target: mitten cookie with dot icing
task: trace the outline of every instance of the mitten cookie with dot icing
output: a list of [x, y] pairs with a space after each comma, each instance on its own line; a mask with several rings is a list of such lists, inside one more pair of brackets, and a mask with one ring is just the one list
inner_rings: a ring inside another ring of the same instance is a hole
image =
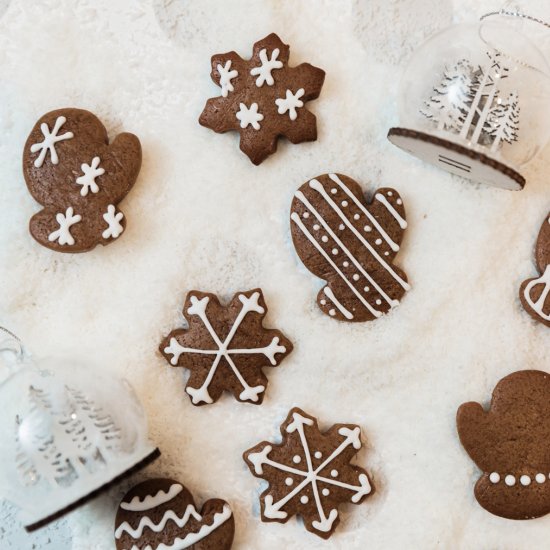
[[457, 411], [457, 427], [460, 440], [468, 454], [483, 473], [475, 485], [475, 496], [480, 505], [493, 514], [510, 519], [531, 519], [550, 513], [550, 375], [542, 371], [528, 370], [513, 373], [502, 379], [494, 389], [489, 409], [485, 410], [480, 404], [474, 402], [463, 404]]
[[32, 195], [44, 208], [30, 219], [30, 234], [41, 244], [55, 251], [68, 252], [85, 252], [100, 244], [108, 244], [118, 238], [124, 230], [126, 224], [124, 216], [117, 206], [130, 190], [136, 181], [141, 165], [141, 146], [137, 137], [129, 133], [120, 133], [110, 145], [105, 127], [94, 114], [84, 110], [69, 108], [49, 112], [36, 123], [26, 142], [23, 157], [23, 172], [28, 189]]
[[291, 233], [296, 251], [307, 268], [327, 283], [317, 295], [317, 303], [324, 313], [338, 320], [356, 322], [374, 320], [398, 305], [405, 292], [410, 288], [405, 273], [392, 263], [399, 249], [406, 226], [404, 203], [395, 189], [381, 188], [376, 191], [370, 204], [366, 203], [361, 187], [349, 177], [338, 174], [324, 174], [303, 184], [296, 193], [291, 208]]
[[243, 59], [234, 51], [213, 56], [211, 60], [211, 78], [221, 89], [221, 97], [209, 98], [199, 119], [200, 124], [217, 132], [237, 131], [240, 135], [240, 148], [256, 166], [276, 151], [278, 136], [284, 136], [293, 144], [317, 140], [316, 118], [304, 105], [319, 96], [325, 77], [324, 71], [307, 63], [294, 67], [288, 66], [289, 48], [276, 34], [271, 34], [254, 44], [252, 57], [248, 60]]
[[535, 252], [535, 258], [537, 266], [541, 275], [538, 277], [529, 279], [523, 282], [520, 289], [520, 300], [525, 310], [537, 321], [550, 328], [550, 213], [545, 219], [541, 227], [538, 237]]

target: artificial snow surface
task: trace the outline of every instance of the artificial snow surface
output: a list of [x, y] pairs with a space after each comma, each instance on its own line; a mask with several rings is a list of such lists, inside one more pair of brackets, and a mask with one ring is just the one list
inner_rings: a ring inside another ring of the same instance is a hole
[[[112, 549], [114, 516], [119, 499], [132, 483], [154, 475], [173, 476], [190, 488], [199, 503], [216, 496], [231, 502], [236, 521], [235, 549], [310, 549], [549, 548], [550, 516], [523, 523], [493, 517], [476, 503], [472, 491], [479, 473], [458, 442], [454, 421], [457, 406], [468, 400], [487, 401], [497, 381], [517, 368], [550, 369], [549, 329], [537, 324], [521, 309], [517, 295], [522, 280], [536, 275], [532, 254], [536, 236], [549, 207], [550, 148], [526, 169], [527, 188], [516, 193], [472, 185], [406, 155], [386, 140], [387, 129], [396, 124], [397, 79], [414, 49], [429, 35], [453, 22], [470, 21], [500, 6], [489, 0], [294, 0], [262, 2], [255, 0], [0, 0], [0, 323], [18, 333], [35, 355], [92, 358], [101, 366], [130, 379], [149, 413], [151, 438], [163, 450], [161, 459], [130, 481], [55, 524], [32, 535], [25, 534], [11, 506], [0, 506], [0, 547], [4, 550]], [[358, 180], [368, 192], [380, 185], [396, 186], [404, 200], [410, 225], [396, 263], [406, 271], [413, 286], [398, 309], [376, 322], [356, 325], [335, 322], [321, 313], [314, 302], [321, 282], [304, 270], [290, 241], [289, 209], [294, 191], [309, 178], [328, 172], [341, 172]], [[137, 133], [143, 145], [143, 167], [136, 185], [122, 204], [129, 225], [118, 242], [81, 255], [59, 254], [38, 245], [27, 232], [28, 220], [39, 208], [26, 189], [20, 166], [24, 141], [37, 119], [49, 110], [76, 106], [97, 113], [112, 137], [123, 130]], [[377, 493], [360, 506], [344, 506], [341, 526], [328, 542], [313, 536], [294, 518], [284, 525], [259, 521], [260, 482], [250, 474], [240, 454], [260, 439], [273, 440], [290, 407], [297, 405], [318, 418], [322, 429], [339, 422], [360, 424], [367, 442], [357, 458], [372, 475]], [[182, 323], [181, 309], [186, 292], [196, 288], [224, 296], [261, 286], [269, 308], [266, 325], [281, 329], [296, 347], [281, 366], [269, 372], [269, 385], [263, 406], [238, 403], [229, 396], [208, 407], [193, 407], [184, 391], [183, 370], [169, 367], [156, 349], [163, 336]], [[256, 168], [238, 148], [236, 134], [217, 135], [196, 122], [207, 98], [221, 93], [209, 78], [211, 54], [233, 50], [249, 57], [254, 42], [275, 31], [291, 46], [291, 65], [309, 61], [328, 73], [320, 98], [307, 106], [318, 116], [318, 142], [295, 146], [280, 141], [278, 152]], [[546, 0], [523, 0], [530, 12], [550, 19]], [[550, 56], [550, 36], [544, 45]]]

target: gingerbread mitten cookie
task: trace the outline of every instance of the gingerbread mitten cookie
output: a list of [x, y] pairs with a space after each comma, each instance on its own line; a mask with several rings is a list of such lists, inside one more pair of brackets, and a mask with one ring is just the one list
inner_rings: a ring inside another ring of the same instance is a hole
[[30, 234], [41, 244], [55, 251], [68, 252], [85, 252], [100, 244], [108, 244], [118, 238], [124, 230], [126, 222], [123, 214], [116, 206], [124, 198], [136, 181], [141, 165], [141, 146], [137, 137], [129, 133], [120, 133], [110, 145], [106, 129], [96, 116], [85, 110], [69, 108], [49, 112], [36, 123], [27, 140], [23, 156], [23, 172], [28, 189], [37, 202], [45, 208], [30, 218]]
[[324, 174], [303, 184], [296, 193], [291, 208], [291, 233], [296, 251], [307, 268], [327, 283], [317, 295], [317, 303], [324, 313], [338, 320], [357, 322], [374, 320], [398, 305], [405, 292], [410, 289], [406, 275], [392, 263], [399, 249], [406, 226], [404, 203], [395, 189], [383, 188], [377, 190], [371, 203], [367, 205], [360, 186], [349, 177], [338, 174]]
[[142, 482], [128, 492], [119, 505], [115, 522], [115, 542], [117, 550], [166, 550], [170, 549], [213, 550], [227, 550], [231, 548], [234, 535], [234, 520], [231, 509], [225, 501], [218, 499], [211, 499], [205, 503], [200, 512], [196, 509], [192, 495], [182, 484], [170, 479], [159, 478]]
[[316, 419], [296, 407], [290, 411], [286, 420], [281, 426], [282, 442], [278, 444], [263, 442], [245, 452], [243, 456], [253, 475], [268, 481], [269, 487], [260, 495], [262, 520], [266, 522], [275, 521], [285, 523], [294, 515], [301, 516], [307, 530], [325, 539], [329, 538], [335, 531], [340, 520], [338, 506], [348, 502], [359, 504], [375, 491], [366, 470], [349, 463], [362, 447], [360, 428], [355, 425], [337, 424], [325, 432], [321, 432]]
[[489, 410], [485, 411], [480, 404], [474, 402], [463, 404], [457, 411], [457, 428], [461, 443], [474, 462], [484, 472], [475, 487], [475, 496], [480, 505], [492, 514], [511, 519], [531, 519], [550, 513], [550, 375], [542, 371], [528, 370], [513, 373], [502, 379], [494, 389]]
[[183, 312], [189, 328], [174, 330], [164, 339], [159, 348], [161, 353], [172, 366], [184, 367], [192, 371], [185, 390], [195, 406], [215, 403], [224, 391], [230, 392], [240, 401], [258, 404], [262, 403], [268, 380], [262, 371], [263, 367], [276, 367], [292, 350], [292, 344], [280, 331], [263, 327], [263, 320], [268, 310], [260, 288], [249, 291], [236, 293], [228, 305], [222, 305], [215, 294], [192, 291], [187, 295]]
[[550, 213], [545, 219], [541, 227], [536, 244], [535, 255], [536, 264], [541, 275], [536, 278], [532, 278], [523, 282], [519, 293], [521, 302], [524, 308], [536, 321], [540, 322], [549, 327], [550, 327]]
[[199, 119], [200, 124], [220, 134], [231, 130], [239, 132], [241, 149], [256, 166], [276, 151], [278, 136], [284, 136], [293, 144], [317, 140], [316, 117], [305, 108], [305, 103], [319, 96], [325, 77], [324, 71], [307, 63], [292, 68], [288, 66], [289, 48], [275, 33], [254, 44], [251, 60], [244, 60], [235, 52], [214, 55], [211, 60], [211, 78], [221, 89], [221, 96], [209, 99]]

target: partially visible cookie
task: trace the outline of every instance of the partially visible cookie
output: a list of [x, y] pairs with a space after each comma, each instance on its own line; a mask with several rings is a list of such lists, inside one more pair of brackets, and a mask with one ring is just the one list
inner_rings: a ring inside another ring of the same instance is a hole
[[475, 496], [481, 506], [493, 514], [510, 519], [532, 519], [550, 513], [550, 375], [542, 371], [528, 370], [513, 373], [502, 379], [494, 389], [489, 410], [485, 411], [480, 404], [473, 402], [461, 405], [457, 414], [457, 427], [460, 440], [466, 451], [483, 473], [475, 487]]
[[307, 63], [292, 68], [288, 66], [289, 48], [276, 34], [271, 34], [254, 44], [252, 59], [244, 60], [235, 51], [214, 55], [211, 60], [211, 78], [221, 89], [221, 96], [209, 99], [199, 119], [200, 124], [220, 134], [231, 130], [239, 132], [241, 149], [256, 166], [277, 150], [278, 136], [284, 136], [293, 144], [317, 140], [316, 117], [305, 108], [305, 103], [319, 96], [325, 77], [324, 71]]
[[188, 368], [191, 372], [185, 389], [195, 406], [215, 403], [224, 391], [231, 392], [238, 401], [262, 404], [267, 384], [267, 378], [263, 372], [263, 367], [277, 367], [292, 350], [292, 344], [280, 331], [263, 327], [263, 320], [268, 310], [261, 289], [236, 293], [228, 305], [222, 305], [215, 294], [192, 291], [186, 297], [183, 313], [188, 322], [188, 328], [174, 330], [160, 343], [160, 352], [171, 365]]
[[550, 327], [550, 213], [545, 219], [541, 227], [538, 237], [535, 250], [535, 259], [540, 275], [539, 277], [528, 279], [521, 285], [519, 294], [521, 302], [525, 310], [537, 321], [549, 327]]
[[358, 505], [375, 492], [367, 471], [350, 463], [362, 446], [360, 426], [337, 423], [324, 433], [320, 431], [316, 419], [298, 408], [292, 408], [281, 427], [282, 442], [277, 444], [265, 441], [246, 451], [243, 456], [253, 475], [266, 481], [270, 484], [260, 497], [262, 520], [266, 522], [276, 521], [284, 524], [294, 515], [301, 516], [307, 530], [326, 540], [335, 532], [340, 520], [338, 507], [342, 504], [350, 502]]
[[231, 548], [234, 535], [234, 520], [230, 506], [225, 501], [218, 499], [208, 500], [199, 512], [195, 506], [191, 493], [180, 483], [171, 479], [157, 478], [140, 483], [126, 494], [119, 505], [115, 521], [115, 542], [117, 550], [162, 550], [175, 549], [182, 550], [188, 548], [194, 550], [227, 550]]
[[37, 202], [45, 207], [30, 219], [30, 234], [42, 245], [53, 250], [63, 252], [85, 252], [100, 244], [109, 244], [118, 238], [125, 229], [126, 221], [118, 205], [135, 183], [141, 166], [141, 146], [137, 137], [129, 133], [120, 133], [110, 145], [105, 127], [94, 114], [80, 109], [68, 108], [49, 112], [40, 118], [32, 130], [25, 145], [23, 156], [23, 172], [28, 189]]
[[291, 234], [296, 251], [307, 268], [326, 283], [317, 296], [318, 306], [324, 314], [341, 321], [360, 322], [374, 320], [396, 307], [410, 286], [404, 272], [394, 265], [393, 261], [398, 252], [407, 224], [403, 202], [396, 189], [382, 188], [376, 190], [370, 203], [366, 203], [361, 186], [351, 178], [338, 174], [323, 174], [304, 183], [295, 194], [291, 209]]

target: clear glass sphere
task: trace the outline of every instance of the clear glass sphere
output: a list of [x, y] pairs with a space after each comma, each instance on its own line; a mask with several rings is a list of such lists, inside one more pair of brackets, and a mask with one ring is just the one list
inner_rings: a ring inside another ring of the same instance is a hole
[[144, 412], [128, 382], [104, 374], [94, 366], [67, 361], [34, 363], [11, 341], [0, 342], [0, 482], [0, 495], [21, 508], [21, 519], [29, 530], [36, 528], [73, 508], [126, 473], [155, 458], [159, 452], [147, 440], [147, 424]]
[[403, 75], [398, 102], [400, 122], [399, 127], [390, 130], [389, 138], [392, 142], [415, 155], [450, 171], [478, 181], [513, 189], [522, 188], [525, 182], [520, 170], [546, 145], [550, 137], [550, 71], [543, 55], [508, 17], [472, 24], [455, 25], [434, 36], [416, 51]]

